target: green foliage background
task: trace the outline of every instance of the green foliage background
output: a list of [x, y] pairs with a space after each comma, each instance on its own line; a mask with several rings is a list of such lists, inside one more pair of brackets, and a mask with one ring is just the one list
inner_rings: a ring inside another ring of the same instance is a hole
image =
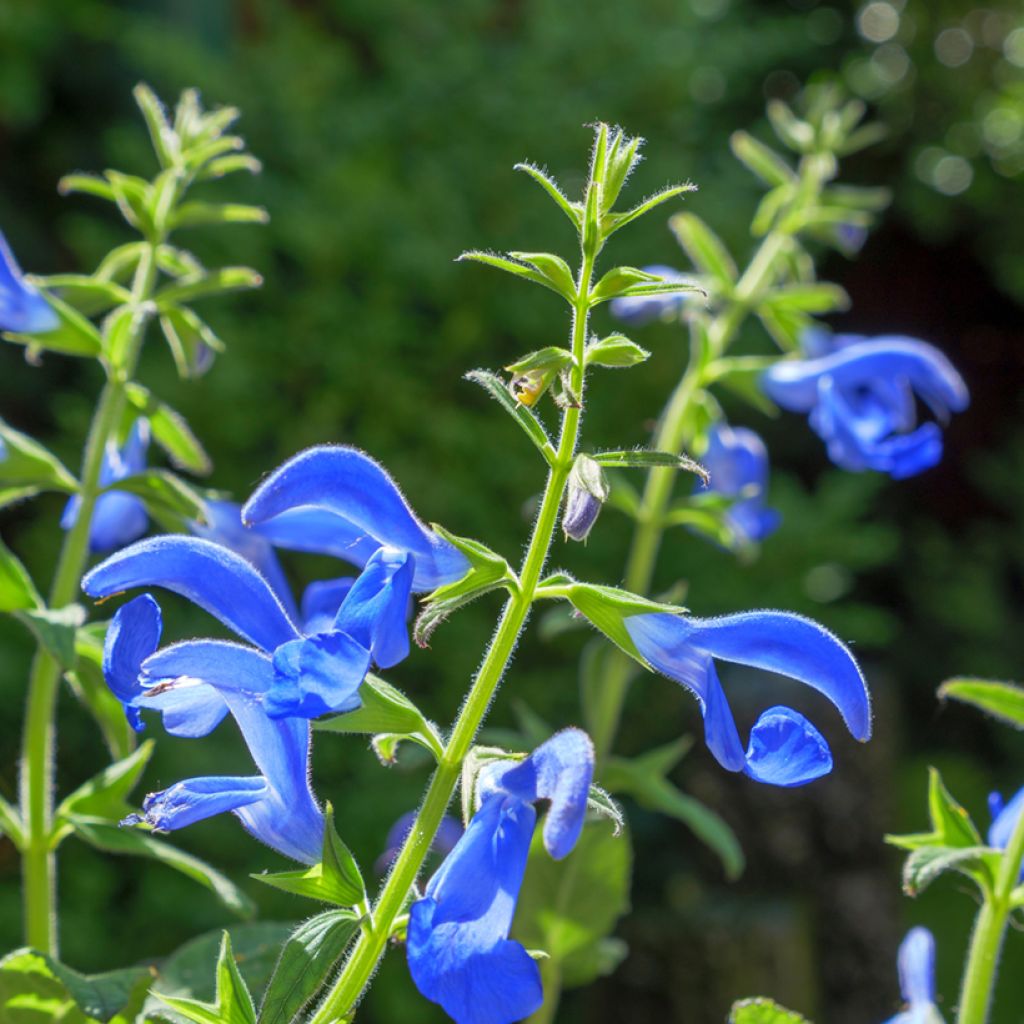
[[[914, 904], [898, 897], [898, 855], [881, 847], [881, 833], [922, 826], [927, 763], [939, 763], [952, 790], [983, 820], [986, 789], [1024, 784], [1021, 739], [933, 699], [935, 685], [953, 673], [1024, 677], [1021, 402], [1020, 160], [987, 144], [984, 118], [994, 104], [1021, 111], [1020, 69], [984, 41], [984, 20], [965, 3], [907, 0], [898, 37], [912, 69], [895, 82], [870, 70], [880, 49], [856, 33], [858, 9], [845, 3], [678, 0], [567, 5], [550, 0], [295, 0], [0, 3], [0, 224], [29, 271], [89, 269], [125, 232], [100, 204], [57, 198], [54, 185], [66, 170], [112, 167], [149, 175], [153, 164], [129, 92], [143, 78], [167, 99], [196, 84], [208, 102], [242, 106], [242, 129], [266, 171], [241, 189], [272, 212], [270, 228], [240, 227], [195, 242], [201, 257], [258, 266], [266, 287], [208, 312], [230, 350], [198, 384], [181, 383], [153, 331], [141, 378], [186, 415], [217, 461], [213, 484], [243, 497], [264, 471], [305, 445], [325, 441], [356, 443], [386, 462], [424, 516], [515, 556], [542, 473], [533, 451], [462, 374], [562, 340], [567, 327], [550, 295], [452, 259], [467, 247], [572, 250], [566, 224], [512, 164], [527, 157], [547, 166], [571, 192], [582, 179], [590, 122], [604, 118], [650, 139], [634, 194], [690, 178], [701, 190], [686, 200], [743, 258], [758, 187], [728, 154], [728, 132], [746, 126], [766, 138], [764, 99], [789, 95], [819, 68], [838, 72], [877, 102], [891, 139], [852, 161], [851, 179], [895, 188], [895, 205], [856, 263], [830, 257], [822, 274], [849, 289], [854, 306], [835, 326], [864, 333], [912, 333], [941, 346], [965, 372], [975, 403], [953, 423], [943, 466], [905, 483], [837, 473], [801, 419], [734, 411], [768, 439], [776, 468], [772, 496], [786, 523], [748, 566], [682, 532], [666, 542], [658, 582], [689, 581], [689, 605], [701, 614], [771, 605], [810, 613], [856, 645], [875, 687], [876, 739], [865, 749], [844, 741], [836, 718], [801, 694], [836, 743], [837, 773], [809, 790], [776, 793], [722, 775], [699, 745], [678, 770], [679, 783], [714, 806], [741, 834], [750, 866], [734, 887], [685, 829], [630, 807], [637, 862], [633, 911], [620, 930], [633, 952], [616, 975], [567, 1000], [560, 1020], [721, 1020], [732, 998], [762, 991], [820, 1021], [884, 1020], [897, 1005], [893, 951], [905, 925], [921, 920], [939, 931], [941, 987], [951, 1005], [972, 905], [947, 879]], [[225, 924], [225, 912], [202, 891], [158, 866], [108, 860], [69, 842], [61, 860], [63, 958], [93, 971], [168, 953], [197, 932]], [[342, 834], [365, 866], [377, 858], [390, 822], [417, 802], [425, 767], [412, 757], [386, 773], [361, 741], [324, 735], [315, 752], [319, 793], [333, 800]], [[54, 356], [31, 368], [15, 347], [0, 353], [0, 412], [74, 463], [98, 384], [96, 368]], [[680, 330], [657, 325], [638, 338], [655, 356], [639, 370], [595, 382], [588, 408], [588, 440], [597, 447], [641, 444], [686, 353]], [[489, 634], [496, 605], [485, 598], [438, 631], [432, 645], [389, 675], [439, 721], [450, 721]], [[557, 726], [577, 720], [575, 636], [550, 645], [530, 635], [494, 710], [495, 725], [512, 725], [520, 701]], [[621, 749], [640, 752], [697, 725], [692, 703], [667, 682], [645, 678], [633, 689]], [[205, 743], [161, 737], [146, 788], [246, 764], [246, 755], [227, 728]], [[12, 794], [29, 639], [4, 622], [0, 714], [0, 789]], [[235, 877], [279, 864], [227, 818], [196, 826], [175, 839]], [[587, 547], [557, 549], [557, 562], [601, 582], [619, 582], [629, 524], [608, 510]], [[8, 513], [3, 536], [41, 579], [52, 570], [57, 500]], [[435, 1021], [439, 1013], [414, 994], [399, 956], [389, 957], [365, 1010], [366, 1021]], [[103, 763], [101, 743], [69, 695], [61, 707], [60, 786], [63, 793]], [[610, 256], [631, 263], [685, 263], [657, 215], [616, 238]], [[20, 920], [15, 852], [0, 840], [0, 949], [17, 945]], [[927, 183], [927, 146], [968, 161], [974, 178], [965, 193], [948, 197]], [[964, 24], [980, 42], [963, 68], [945, 67], [931, 47], [936, 31]], [[775, 698], [761, 681], [735, 678], [736, 709], [747, 721]], [[252, 882], [263, 917], [295, 919], [305, 908]], [[206, 622], [175, 606], [167, 632], [178, 637], [208, 630]], [[309, 558], [292, 562], [298, 582], [327, 567]], [[1004, 1009], [1024, 996], [1020, 978], [1006, 977]], [[1024, 954], [1020, 936], [1011, 934], [1008, 957]], [[767, 343], [751, 328], [750, 351]]]

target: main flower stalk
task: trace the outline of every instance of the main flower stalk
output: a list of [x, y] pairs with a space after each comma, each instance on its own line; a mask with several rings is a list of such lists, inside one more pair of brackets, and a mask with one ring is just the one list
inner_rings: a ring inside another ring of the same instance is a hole
[[[57, 948], [55, 853], [53, 846], [53, 802], [55, 729], [54, 718], [62, 671], [60, 664], [41, 647], [35, 656], [30, 674], [21, 761], [20, 799], [25, 828], [25, 843], [23, 852], [24, 900], [24, 928], [26, 945], [55, 955]], [[100, 478], [103, 456], [120, 423], [126, 398], [125, 385], [134, 373], [148, 318], [140, 314], [135, 320], [122, 365], [111, 366], [93, 418], [84, 451], [80, 485], [81, 506], [75, 522], [65, 535], [49, 596], [48, 607], [57, 610], [75, 601], [89, 554], [89, 535], [94, 507], [101, 491]], [[153, 242], [143, 250], [133, 281], [131, 304], [138, 311], [151, 299], [157, 278], [156, 252], [159, 242]]]
[[[432, 777], [414, 823], [372, 911], [370, 925], [363, 930], [339, 978], [309, 1023], [324, 1024], [347, 1019], [361, 996], [385, 950], [395, 922], [403, 910], [459, 781], [462, 766], [503, 676], [529, 614], [555, 532], [559, 510], [567, 484], [579, 436], [582, 406], [569, 406], [563, 413], [559, 442], [519, 576], [519, 589], [507, 600], [493, 638]], [[578, 277], [570, 346], [575, 359], [571, 375], [572, 393], [582, 396], [584, 381], [584, 352], [591, 301], [590, 295], [595, 254], [585, 248]]]

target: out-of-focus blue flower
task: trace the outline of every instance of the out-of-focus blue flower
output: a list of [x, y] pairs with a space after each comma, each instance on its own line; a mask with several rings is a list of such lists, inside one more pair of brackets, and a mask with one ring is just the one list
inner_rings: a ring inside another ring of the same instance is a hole
[[779, 786], [799, 786], [830, 772], [832, 765], [831, 749], [816, 728], [801, 714], [785, 706], [775, 706], [764, 712], [754, 725], [746, 752], [743, 748], [732, 712], [715, 669], [715, 658], [788, 676], [818, 690], [836, 706], [853, 736], [865, 742], [871, 734], [870, 699], [864, 678], [848, 649], [832, 634], [811, 620], [786, 612], [759, 611], [706, 619], [684, 617], [666, 613], [646, 613], [625, 618], [626, 629], [641, 655], [658, 671], [688, 688], [697, 697], [704, 720], [706, 743], [717, 761], [729, 771], [741, 771], [757, 781]]
[[[108, 558], [85, 577], [82, 588], [92, 597], [105, 597], [136, 587], [162, 587], [179, 594], [208, 611], [244, 639], [256, 645], [272, 670], [270, 683], [260, 690], [263, 710], [272, 717], [314, 717], [325, 713], [351, 710], [359, 706], [358, 689], [372, 661], [389, 668], [407, 655], [409, 642], [405, 617], [412, 578], [412, 560], [406, 553], [382, 547], [370, 559], [340, 605], [328, 629], [308, 635], [300, 631], [265, 577], [250, 562], [223, 546], [204, 539], [177, 535], [157, 537], [138, 543]], [[203, 678], [198, 670], [190, 675]]]
[[[417, 816], [416, 811], [410, 811], [398, 818], [388, 833], [385, 843], [385, 848], [375, 865], [375, 871], [381, 875], [385, 874], [398, 855], [413, 826]], [[430, 847], [431, 853], [446, 857], [462, 837], [464, 830], [460, 822], [447, 814], [442, 820]]]
[[241, 511], [246, 526], [258, 526], [261, 533], [276, 546], [331, 555], [361, 567], [382, 546], [408, 553], [414, 565], [413, 590], [420, 593], [460, 579], [470, 569], [466, 557], [436, 532], [427, 528], [414, 514], [393, 480], [379, 464], [358, 449], [343, 446], [318, 446], [302, 452], [279, 467], [257, 489]]
[[760, 379], [765, 394], [788, 410], [808, 413], [811, 426], [826, 443], [830, 459], [839, 466], [852, 471], [877, 470], [901, 479], [935, 466], [942, 454], [942, 433], [938, 422], [916, 423], [915, 395], [927, 404], [940, 422], [967, 407], [969, 396], [963, 380], [945, 356], [931, 344], [898, 335], [869, 339], [856, 336], [837, 336], [826, 353], [823, 333], [811, 332], [810, 349], [818, 354], [806, 359], [778, 361]]
[[24, 334], [44, 333], [55, 329], [60, 322], [56, 312], [36, 289], [25, 281], [6, 239], [0, 231], [0, 330]]
[[543, 833], [545, 849], [558, 860], [570, 853], [582, 830], [593, 769], [593, 746], [584, 732], [570, 728], [551, 737], [522, 762], [498, 762], [487, 766], [478, 777], [477, 794], [481, 803], [467, 830], [427, 886], [424, 897], [411, 907], [406, 950], [411, 974], [419, 992], [442, 1007], [457, 1024], [511, 1024], [527, 1017], [543, 1003], [540, 971], [522, 945], [508, 939], [536, 821], [536, 802], [549, 801]]
[[[140, 537], [148, 527], [148, 515], [142, 499], [130, 493], [113, 490], [100, 495], [95, 502], [89, 536], [90, 551], [104, 552], [123, 547]], [[122, 448], [111, 440], [104, 453], [99, 479], [100, 486], [106, 487], [144, 470], [150, 437], [149, 421], [143, 417], [135, 421]], [[69, 530], [77, 521], [81, 505], [81, 496], [75, 495], [66, 504], [61, 521], [62, 528]]]
[[708, 447], [702, 461], [710, 476], [707, 491], [737, 498], [726, 512], [726, 522], [739, 544], [758, 543], [778, 528], [780, 520], [779, 512], [765, 506], [769, 467], [768, 454], [763, 441], [754, 431], [743, 427], [736, 428], [720, 422], [712, 427], [708, 436]]
[[908, 1007], [890, 1019], [886, 1024], [942, 1024], [942, 1018], [935, 1001], [935, 941], [931, 932], [923, 927], [914, 927], [906, 936], [900, 946], [898, 956], [898, 965], [901, 993]]
[[[656, 319], [668, 320], [677, 317], [691, 293], [681, 292], [672, 294], [615, 298], [610, 302], [610, 309], [613, 316], [630, 326], [641, 326]], [[642, 268], [645, 272], [656, 275], [670, 282], [684, 282], [692, 279], [672, 267], [664, 265], [651, 265]]]
[[[987, 837], [988, 845], [996, 849], [1004, 849], [1008, 846], [1012, 833], [1024, 810], [1024, 788], [1021, 788], [1008, 802], [1004, 802], [1001, 794], [997, 792], [990, 793], [988, 800], [992, 820]], [[1020, 879], [1024, 880], [1024, 864], [1022, 866]]]
[[131, 815], [123, 824], [145, 823], [161, 831], [172, 831], [227, 811], [233, 811], [250, 833], [282, 854], [305, 863], [318, 862], [322, 846], [323, 816], [309, 788], [310, 722], [299, 718], [270, 719], [262, 702], [275, 680], [270, 659], [261, 651], [216, 639], [179, 643], [157, 651], [161, 633], [160, 606], [146, 593], [119, 608], [108, 630], [104, 653], [104, 674], [112, 690], [122, 702], [132, 726], [140, 730], [139, 708], [158, 710], [169, 733], [186, 737], [203, 737], [213, 730], [229, 711], [237, 723], [260, 774], [241, 777], [206, 776], [184, 780], [145, 798], [141, 815]]

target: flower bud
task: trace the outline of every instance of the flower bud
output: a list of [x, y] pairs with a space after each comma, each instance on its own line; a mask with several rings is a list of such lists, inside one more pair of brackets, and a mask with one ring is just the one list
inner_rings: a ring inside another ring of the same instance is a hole
[[575, 461], [570, 475], [566, 500], [562, 518], [562, 528], [567, 539], [585, 541], [609, 493], [608, 484], [601, 466], [593, 459], [585, 455], [579, 455]]

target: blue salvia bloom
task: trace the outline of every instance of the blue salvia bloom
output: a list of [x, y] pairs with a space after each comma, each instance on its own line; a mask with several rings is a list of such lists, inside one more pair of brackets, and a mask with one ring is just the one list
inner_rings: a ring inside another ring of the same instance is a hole
[[56, 313], [39, 291], [25, 281], [18, 265], [4, 235], [0, 231], [0, 329], [21, 334], [45, 333], [58, 327], [60, 322]]
[[536, 802], [549, 801], [543, 832], [544, 847], [553, 858], [562, 859], [574, 848], [583, 827], [595, 753], [588, 736], [577, 729], [567, 729], [550, 738], [522, 762], [498, 762], [487, 766], [478, 777], [477, 793], [480, 804], [465, 833], [426, 887], [424, 898], [412, 905], [407, 934], [407, 955], [411, 974], [419, 992], [442, 1007], [457, 1024], [511, 1024], [527, 1017], [541, 1006], [543, 999], [540, 972], [523, 945], [508, 939], [537, 817]]
[[785, 706], [774, 706], [763, 713], [754, 725], [746, 752], [740, 740], [735, 720], [715, 668], [715, 658], [788, 676], [822, 693], [836, 706], [853, 736], [865, 742], [871, 734], [870, 701], [866, 683], [851, 653], [836, 637], [815, 622], [794, 614], [775, 611], [758, 611], [705, 619], [662, 613], [646, 613], [625, 618], [626, 629], [640, 653], [653, 668], [686, 687], [697, 697], [704, 720], [705, 740], [714, 757], [727, 770], [741, 772], [760, 782], [786, 787], [805, 784], [831, 771], [831, 750], [817, 729], [801, 714]]
[[[988, 800], [992, 820], [987, 837], [988, 845], [996, 849], [1005, 849], [1008, 845], [1013, 831], [1024, 810], [1024, 788], [1022, 788], [1006, 803], [999, 792], [990, 793]], [[1024, 880], [1024, 864], [1022, 866], [1020, 879]]]
[[155, 600], [145, 593], [119, 608], [107, 632], [104, 654], [104, 674], [111, 689], [122, 702], [133, 728], [142, 729], [139, 711], [144, 708], [160, 711], [166, 731], [185, 738], [207, 736], [229, 712], [237, 723], [260, 774], [236, 777], [210, 776], [187, 779], [145, 797], [141, 815], [131, 815], [123, 824], [145, 823], [160, 831], [172, 831], [230, 810], [251, 834], [282, 854], [305, 863], [317, 863], [321, 855], [324, 819], [309, 786], [310, 723], [300, 718], [271, 719], [262, 702], [275, 682], [271, 660], [262, 652], [237, 644], [215, 640], [182, 642], [157, 651], [161, 633], [161, 612]]
[[[89, 549], [97, 553], [110, 551], [127, 545], [146, 532], [149, 522], [145, 505], [141, 498], [130, 493], [113, 490], [99, 496], [94, 506], [89, 535]], [[150, 438], [149, 421], [140, 417], [134, 423], [123, 445], [119, 447], [114, 441], [109, 442], [104, 452], [99, 479], [100, 486], [106, 487], [144, 470]], [[61, 521], [62, 528], [69, 530], [77, 521], [81, 505], [81, 496], [75, 495], [66, 504]]]
[[923, 927], [914, 927], [906, 936], [900, 946], [898, 954], [898, 965], [901, 993], [908, 1007], [890, 1019], [886, 1024], [942, 1024], [942, 1018], [935, 1001], [935, 941], [931, 932]]
[[414, 514], [392, 478], [376, 461], [357, 449], [344, 446], [318, 446], [302, 452], [279, 467], [257, 489], [241, 511], [245, 525], [254, 526], [277, 547], [332, 555], [361, 567], [382, 546], [406, 552], [414, 565], [413, 591], [428, 591], [463, 577], [471, 566], [465, 556], [436, 532], [426, 527]]
[[[668, 294], [647, 296], [623, 297], [613, 299], [610, 304], [610, 309], [613, 316], [631, 326], [641, 326], [657, 319], [668, 320], [677, 317], [691, 293]], [[651, 265], [642, 268], [645, 272], [656, 275], [670, 282], [685, 282], [693, 279], [673, 268], [665, 265]]]
[[707, 491], [737, 498], [726, 512], [725, 521], [739, 544], [759, 543], [776, 529], [780, 522], [779, 512], [765, 506], [769, 467], [768, 453], [764, 442], [752, 429], [719, 423], [711, 428], [708, 435], [708, 446], [702, 461], [710, 476]]
[[939, 422], [917, 423], [915, 395], [928, 405], [939, 421], [945, 421], [951, 412], [963, 411], [970, 401], [965, 383], [947, 358], [936, 347], [919, 340], [898, 335], [870, 339], [843, 334], [832, 340], [831, 351], [824, 352], [820, 332], [811, 333], [812, 357], [804, 359], [780, 361], [763, 374], [761, 385], [767, 395], [785, 409], [808, 413], [811, 426], [825, 442], [832, 462], [850, 471], [877, 470], [896, 478], [910, 477], [931, 467], [941, 459], [943, 444]]

